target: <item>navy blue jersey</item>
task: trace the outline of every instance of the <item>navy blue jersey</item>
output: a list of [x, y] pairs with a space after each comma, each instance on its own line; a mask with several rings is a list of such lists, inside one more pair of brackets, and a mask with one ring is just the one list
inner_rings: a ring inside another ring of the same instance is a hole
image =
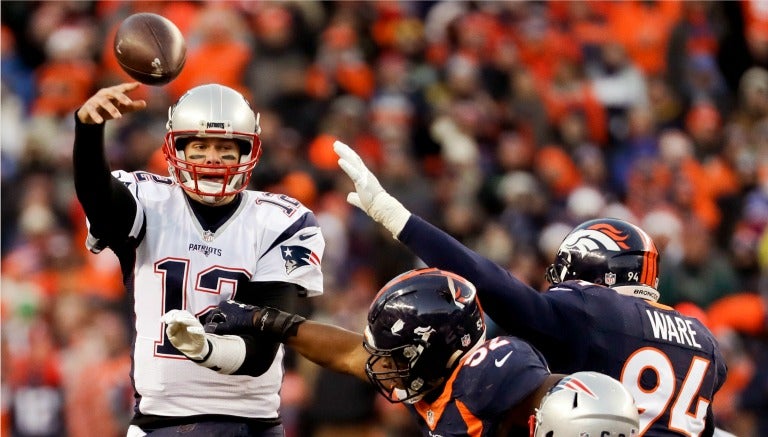
[[509, 334], [521, 337], [542, 352], [553, 372], [595, 371], [604, 373], [621, 381], [633, 395], [641, 411], [640, 421], [641, 435], [650, 436], [683, 435], [711, 435], [714, 429], [711, 404], [714, 395], [724, 382], [728, 370], [712, 333], [696, 319], [683, 316], [671, 308], [634, 297], [621, 295], [605, 287], [582, 281], [566, 281], [542, 293], [526, 285], [495, 263], [466, 248], [447, 234], [416, 216], [412, 216], [398, 238], [428, 265], [455, 272], [475, 284], [481, 304], [488, 315]]
[[415, 416], [424, 435], [433, 437], [466, 436], [477, 437], [494, 435], [509, 410], [516, 406], [539, 387], [550, 374], [543, 357], [529, 344], [517, 338], [511, 337], [498, 337], [486, 342], [464, 359], [450, 377], [438, 398], [431, 402], [423, 400], [413, 404], [406, 404], [411, 412]]

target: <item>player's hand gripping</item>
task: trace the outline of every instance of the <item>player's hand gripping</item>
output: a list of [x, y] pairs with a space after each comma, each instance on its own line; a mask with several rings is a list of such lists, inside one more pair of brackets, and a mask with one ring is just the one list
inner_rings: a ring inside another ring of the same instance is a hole
[[396, 238], [400, 234], [411, 214], [399, 201], [385, 191], [376, 177], [365, 165], [360, 156], [344, 143], [336, 141], [333, 146], [335, 152], [339, 158], [338, 164], [354, 183], [356, 192], [348, 193], [347, 201], [361, 209], [374, 220], [384, 226]]
[[246, 353], [245, 343], [243, 339], [235, 335], [222, 336], [206, 333], [200, 321], [193, 315], [187, 311], [174, 309], [166, 313], [161, 319], [166, 325], [166, 333], [172, 345], [191, 360], [202, 366], [210, 368], [222, 374], [231, 374], [237, 371], [244, 362]]
[[77, 116], [80, 122], [87, 124], [100, 124], [108, 120], [121, 118], [123, 114], [143, 109], [147, 106], [146, 101], [142, 100], [134, 100], [127, 96], [127, 92], [134, 90], [141, 85], [137, 82], [130, 82], [100, 89], [83, 104], [77, 112]]
[[306, 319], [298, 315], [287, 313], [271, 307], [261, 307], [239, 303], [232, 300], [228, 300], [219, 303], [219, 307], [215, 309], [206, 317], [205, 332], [221, 335], [227, 334], [260, 336], [276, 342], [284, 342], [288, 338], [296, 334], [298, 327]]

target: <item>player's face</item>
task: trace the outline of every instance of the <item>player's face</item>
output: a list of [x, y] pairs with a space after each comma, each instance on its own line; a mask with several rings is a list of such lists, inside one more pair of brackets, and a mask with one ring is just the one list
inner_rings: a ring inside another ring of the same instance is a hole
[[[193, 177], [200, 182], [208, 182], [222, 184], [226, 182], [224, 175], [227, 171], [227, 166], [238, 164], [240, 159], [240, 149], [238, 144], [234, 139], [218, 138], [194, 138], [184, 146], [184, 154], [187, 162], [198, 165]], [[218, 197], [214, 202], [209, 201], [204, 203], [218, 205], [227, 204], [233, 200], [234, 196]], [[202, 196], [193, 193], [189, 196], [198, 201], [202, 201]]]
[[378, 378], [383, 387], [390, 391], [397, 389], [405, 389], [406, 386], [404, 380], [400, 377], [403, 367], [398, 366], [394, 358], [390, 356], [380, 358], [371, 362], [371, 368], [378, 376]]
[[196, 164], [215, 165], [233, 165], [239, 163], [240, 154], [240, 150], [238, 145], [235, 140], [218, 138], [195, 138], [187, 144], [184, 151], [187, 160]]

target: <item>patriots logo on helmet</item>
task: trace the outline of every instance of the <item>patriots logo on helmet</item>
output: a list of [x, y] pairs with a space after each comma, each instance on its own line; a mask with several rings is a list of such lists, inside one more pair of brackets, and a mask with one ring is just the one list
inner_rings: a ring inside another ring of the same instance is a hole
[[567, 376], [562, 379], [551, 389], [550, 393], [556, 392], [560, 390], [570, 390], [575, 392], [584, 394], [594, 399], [598, 399], [598, 397], [584, 382], [577, 378], [572, 376]]
[[280, 246], [282, 256], [285, 261], [286, 274], [290, 274], [299, 267], [310, 265], [320, 266], [320, 260], [318, 256], [308, 248], [301, 246]]

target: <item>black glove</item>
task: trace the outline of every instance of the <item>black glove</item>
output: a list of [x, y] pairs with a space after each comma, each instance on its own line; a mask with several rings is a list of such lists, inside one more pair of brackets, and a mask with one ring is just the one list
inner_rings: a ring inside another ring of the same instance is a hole
[[299, 325], [305, 321], [304, 317], [294, 314], [287, 313], [271, 307], [260, 307], [241, 303], [231, 300], [227, 300], [220, 303], [205, 319], [205, 332], [220, 335], [250, 335], [264, 338], [279, 342], [284, 342], [290, 337], [296, 335]]

